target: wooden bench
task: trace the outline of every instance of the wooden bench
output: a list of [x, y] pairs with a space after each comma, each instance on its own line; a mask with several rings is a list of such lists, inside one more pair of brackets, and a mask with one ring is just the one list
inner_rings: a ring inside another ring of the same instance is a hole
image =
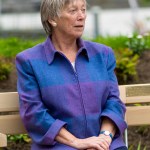
[[[129, 126], [137, 126], [146, 125], [150, 125], [150, 84], [135, 84], [133, 85], [127, 85], [119, 86], [120, 93], [120, 97], [121, 99], [126, 105], [127, 110], [125, 118], [128, 125]], [[125, 134], [125, 142], [128, 147], [128, 134], [126, 129]]]
[[[149, 125], [150, 123], [150, 84], [137, 84], [133, 85], [125, 85], [119, 86], [121, 100], [125, 103], [127, 108], [126, 117], [125, 116], [128, 125], [131, 126]], [[13, 134], [11, 135], [18, 134], [22, 134], [27, 133], [23, 125], [18, 112], [19, 108], [18, 101], [18, 93], [16, 92], [6, 92], [4, 93], [0, 93], [0, 147], [6, 147], [7, 145], [7, 140], [6, 135], [9, 134]], [[127, 146], [128, 144], [127, 134], [127, 130], [126, 129], [125, 136], [125, 140]]]
[[8, 134], [13, 135], [18, 134], [22, 134], [27, 133], [22, 123], [21, 119], [19, 115], [19, 108], [18, 97], [18, 93], [16, 92], [7, 92], [3, 93], [0, 93], [0, 134], [0, 147], [6, 147], [7, 145], [7, 140], [6, 135]]

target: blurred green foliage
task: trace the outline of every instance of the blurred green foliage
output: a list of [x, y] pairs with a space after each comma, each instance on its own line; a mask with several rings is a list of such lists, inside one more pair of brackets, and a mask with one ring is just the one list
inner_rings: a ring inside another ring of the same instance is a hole
[[31, 39], [33, 40], [29, 39], [25, 39], [21, 38], [12, 37], [10, 38], [0, 38], [0, 56], [3, 56], [9, 58], [15, 57], [17, 53], [18, 53], [30, 47], [32, 47], [37, 44], [42, 42], [45, 39], [40, 38], [42, 39], [33, 39], [35, 40]]
[[139, 56], [138, 55], [134, 55], [132, 54], [134, 53], [127, 48], [123, 49], [116, 50], [118, 51], [114, 53], [117, 55], [116, 56], [116, 73], [119, 83], [120, 84], [124, 84], [129, 80], [133, 80], [133, 78], [136, 79], [137, 72], [136, 71], [136, 64], [137, 66]]
[[5, 61], [9, 59], [15, 58], [16, 54], [22, 51], [23, 50], [24, 50], [37, 44], [43, 41], [42, 39], [37, 39], [33, 40], [29, 39], [22, 39], [14, 37], [10, 37], [12, 38], [0, 38], [0, 81], [5, 80], [9, 78], [9, 75], [12, 69], [12, 65], [11, 61]]
[[[146, 150], [146, 146], [143, 147], [145, 148], [142, 148], [141, 143], [141, 141], [140, 141], [137, 146], [137, 150]], [[132, 145], [127, 149], [130, 150], [136, 150], [132, 147], [134, 146]]]
[[130, 35], [128, 38], [127, 47], [128, 45], [129, 49], [133, 51], [133, 54], [136, 54], [141, 55], [143, 51], [148, 50], [146, 49], [150, 49], [150, 36], [147, 32], [146, 34], [142, 35], [144, 36], [135, 34], [134, 35]]
[[112, 36], [102, 37], [98, 37], [92, 41], [96, 42], [101, 43], [111, 47], [114, 51], [116, 58], [116, 74], [120, 85], [121, 84], [126, 84], [128, 80], [131, 80], [136, 79], [137, 72], [136, 71], [136, 64], [137, 66], [139, 56], [138, 55], [134, 53], [134, 51], [130, 49], [128, 44], [129, 42], [129, 38], [127, 36], [123, 36], [119, 35], [121, 36]]
[[126, 36], [120, 35], [118, 36], [105, 36], [107, 37], [100, 36], [94, 39], [92, 39], [92, 41], [104, 44], [111, 47], [113, 50], [117, 51], [119, 49], [127, 48], [128, 46], [127, 47], [128, 37]]
[[142, 6], [149, 7], [150, 5], [150, 0], [138, 0], [139, 5]]
[[[116, 68], [116, 73], [119, 80], [119, 84], [127, 83], [128, 79], [133, 78], [136, 76], [136, 67], [138, 60], [139, 56], [137, 55], [141, 55], [142, 52], [147, 49], [150, 49], [150, 39], [148, 35], [142, 36], [134, 35], [129, 37], [120, 35], [118, 36], [108, 36], [104, 37], [100, 36], [94, 39], [92, 39], [92, 41], [104, 44], [111, 47], [114, 50], [116, 58], [117, 65]], [[43, 37], [44, 38], [30, 39], [26, 39], [14, 37], [9, 37], [11, 38], [0, 38], [0, 57], [10, 58], [14, 58], [16, 55], [18, 53], [28, 48], [32, 47], [37, 44], [42, 42], [46, 39]], [[8, 74], [10, 71], [7, 72], [6, 70], [9, 70], [8, 67], [9, 69], [8, 65], [1, 65], [4, 66], [0, 68], [5, 68], [7, 69], [3, 69], [3, 72], [6, 72], [6, 74]], [[1, 64], [3, 63], [0, 60]], [[7, 77], [9, 75], [7, 75], [5, 76]]]
[[30, 143], [31, 141], [31, 139], [28, 134], [20, 134], [18, 135], [8, 135], [7, 137], [8, 141], [21, 142]]
[[16, 54], [23, 50], [33, 46], [43, 41], [42, 39], [30, 40], [32, 39], [22, 39], [14, 37], [10, 37], [12, 38], [0, 38], [0, 81], [1, 81], [5, 80], [9, 78], [9, 75], [12, 69], [12, 64], [10, 60], [16, 56]]
[[0, 81], [8, 79], [10, 73], [12, 69], [12, 64], [11, 63], [6, 61], [6, 60], [1, 57], [0, 58]]

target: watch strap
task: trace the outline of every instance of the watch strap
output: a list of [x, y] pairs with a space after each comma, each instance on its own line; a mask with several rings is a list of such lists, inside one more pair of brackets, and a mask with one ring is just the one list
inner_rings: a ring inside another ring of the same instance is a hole
[[113, 139], [113, 135], [108, 131], [103, 130], [105, 131], [100, 131], [100, 134], [103, 134], [107, 136], [110, 136], [111, 139]]

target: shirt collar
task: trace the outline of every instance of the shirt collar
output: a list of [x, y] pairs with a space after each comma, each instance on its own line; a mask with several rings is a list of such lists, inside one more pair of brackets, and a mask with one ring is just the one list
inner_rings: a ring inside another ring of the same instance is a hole
[[[48, 63], [49, 64], [51, 64], [53, 61], [55, 57], [55, 54], [58, 53], [59, 53], [55, 48], [52, 42], [50, 37], [48, 37], [44, 43], [44, 47], [45, 53]], [[78, 53], [79, 55], [79, 53], [83, 53], [83, 55], [85, 55], [89, 61], [89, 54], [86, 47], [85, 48], [85, 43], [84, 42], [80, 37], [78, 40], [77, 38], [77, 43], [79, 48]]]

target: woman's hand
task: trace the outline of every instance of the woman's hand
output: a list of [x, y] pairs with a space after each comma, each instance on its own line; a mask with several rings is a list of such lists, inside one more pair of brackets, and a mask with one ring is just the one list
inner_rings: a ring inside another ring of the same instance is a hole
[[[102, 141], [104, 140], [109, 144], [109, 147], [106, 147], [107, 148], [105, 149], [105, 147], [103, 146], [102, 145], [104, 145], [104, 143], [103, 142], [101, 143], [101, 147], [103, 147], [103, 149], [105, 150], [110, 150], [109, 149], [110, 145], [112, 141], [112, 139], [108, 136], [101, 134], [99, 136]], [[85, 149], [88, 150], [98, 150], [95, 148], [87, 148], [89, 149]]]
[[112, 141], [111, 137], [109, 136], [103, 135], [105, 134], [100, 134], [99, 137], [105, 140], [109, 145], [109, 147]]
[[77, 137], [77, 139], [73, 141], [73, 147], [74, 147], [80, 150], [86, 149], [87, 150], [109, 150], [110, 143], [102, 137], [98, 136], [100, 137], [96, 137], [94, 136], [89, 138], [83, 139], [78, 139]]

